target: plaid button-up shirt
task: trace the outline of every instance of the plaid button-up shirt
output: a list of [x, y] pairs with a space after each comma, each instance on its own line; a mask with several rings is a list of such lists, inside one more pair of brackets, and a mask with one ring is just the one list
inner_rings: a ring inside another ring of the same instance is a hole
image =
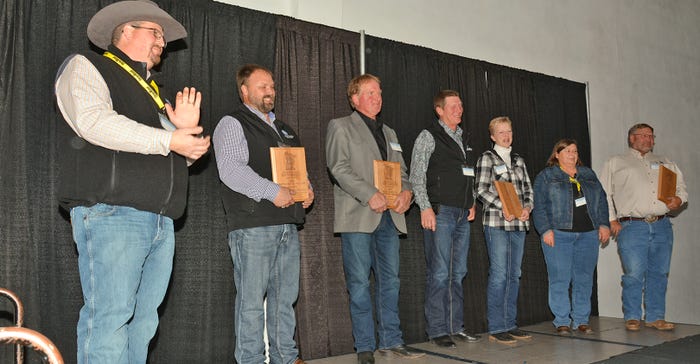
[[477, 198], [483, 205], [483, 226], [502, 228], [507, 231], [524, 231], [529, 229], [529, 221], [523, 222], [516, 218], [511, 221], [506, 221], [503, 216], [502, 211], [503, 206], [500, 200], [493, 181], [495, 180], [512, 182], [523, 207], [532, 210], [533, 206], [533, 189], [525, 165], [524, 159], [515, 153], [511, 153], [511, 166], [507, 165], [495, 151], [491, 149], [484, 152], [476, 163], [476, 183], [475, 187]]

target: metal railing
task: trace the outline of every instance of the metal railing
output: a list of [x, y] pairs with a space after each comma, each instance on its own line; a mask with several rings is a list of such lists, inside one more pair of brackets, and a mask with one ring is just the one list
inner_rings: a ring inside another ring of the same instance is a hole
[[0, 288], [0, 295], [7, 297], [13, 302], [15, 310], [14, 319], [15, 326], [9, 327], [0, 327], [0, 344], [12, 344], [16, 346], [15, 351], [16, 364], [24, 364], [24, 346], [29, 346], [40, 353], [49, 364], [64, 364], [63, 359], [59, 351], [52, 341], [42, 334], [34, 330], [22, 327], [23, 325], [24, 308], [18, 296], [13, 292], [4, 288]]

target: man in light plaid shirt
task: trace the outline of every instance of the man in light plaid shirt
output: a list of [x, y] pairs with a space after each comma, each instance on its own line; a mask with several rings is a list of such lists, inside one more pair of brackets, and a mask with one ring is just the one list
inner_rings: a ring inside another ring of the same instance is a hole
[[[529, 227], [529, 214], [533, 207], [533, 191], [523, 158], [512, 151], [512, 123], [508, 117], [499, 117], [492, 120], [489, 125], [490, 136], [494, 144], [493, 148], [484, 152], [476, 163], [476, 184], [475, 189], [477, 198], [483, 205], [483, 223], [490, 263], [487, 291], [487, 318], [490, 341], [505, 344], [514, 344], [518, 340], [530, 340], [531, 336], [516, 326], [517, 303], [522, 257], [524, 252], [525, 234]], [[499, 197], [494, 184], [495, 180], [513, 183], [523, 208], [521, 216], [506, 216], [503, 211], [503, 205]]]

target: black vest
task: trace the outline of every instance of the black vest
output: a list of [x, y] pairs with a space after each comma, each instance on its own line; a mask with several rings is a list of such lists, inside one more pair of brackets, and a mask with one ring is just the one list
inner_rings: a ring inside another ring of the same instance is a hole
[[[272, 180], [272, 174], [269, 147], [283, 146], [297, 147], [301, 146], [298, 136], [291, 128], [279, 120], [273, 121], [280, 135], [243, 104], [239, 109], [230, 115], [239, 121], [246, 139], [249, 155], [248, 166], [259, 175], [264, 178]], [[303, 224], [305, 216], [304, 209], [299, 202], [287, 208], [278, 208], [270, 201], [263, 199], [258, 202], [240, 193], [233, 191], [222, 183], [222, 190], [223, 200], [229, 231], [238, 229], [287, 224]]]
[[[90, 206], [99, 203], [134, 207], [139, 210], [157, 213], [173, 218], [179, 218], [183, 213], [186, 205], [188, 172], [185, 158], [171, 152], [168, 156], [152, 155], [115, 151], [91, 144], [80, 137], [63, 120], [58, 128], [60, 150], [59, 155], [60, 175], [58, 196], [60, 205], [68, 210], [76, 206]], [[146, 91], [124, 70], [110, 59], [95, 53], [84, 54], [98, 70], [108, 86], [113, 107], [116, 112], [140, 123], [157, 128], [161, 128], [156, 104]], [[110, 50], [145, 78], [146, 70], [143, 64], [133, 61], [115, 47], [110, 46]]]
[[463, 167], [467, 166], [471, 168], [475, 167], [473, 159], [464, 142], [466, 155], [465, 157], [460, 147], [447, 133], [438, 122], [427, 128], [435, 140], [435, 149], [430, 158], [426, 175], [428, 196], [432, 205], [444, 205], [467, 209], [473, 206], [473, 189], [474, 177], [463, 175]]

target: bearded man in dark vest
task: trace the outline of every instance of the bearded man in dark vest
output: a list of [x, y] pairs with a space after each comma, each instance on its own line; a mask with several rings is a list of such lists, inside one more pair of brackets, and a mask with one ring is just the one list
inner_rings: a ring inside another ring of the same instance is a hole
[[[243, 103], [240, 108], [220, 120], [213, 134], [217, 165], [222, 185], [223, 200], [229, 232], [228, 241], [233, 263], [236, 291], [234, 320], [235, 324], [235, 357], [238, 363], [261, 363], [265, 361], [263, 331], [266, 323], [270, 344], [269, 349], [270, 362], [274, 364], [301, 364], [294, 338], [296, 322], [293, 304], [297, 301], [299, 286], [300, 246], [297, 228], [304, 223], [305, 209], [313, 203], [314, 196], [310, 184], [307, 199], [296, 202], [291, 190], [273, 181], [270, 153], [270, 147], [301, 147], [300, 140], [291, 127], [274, 117], [275, 89], [271, 71], [261, 65], [247, 64], [237, 71], [238, 91]], [[263, 304], [267, 298], [267, 322], [263, 319], [265, 310]]]

